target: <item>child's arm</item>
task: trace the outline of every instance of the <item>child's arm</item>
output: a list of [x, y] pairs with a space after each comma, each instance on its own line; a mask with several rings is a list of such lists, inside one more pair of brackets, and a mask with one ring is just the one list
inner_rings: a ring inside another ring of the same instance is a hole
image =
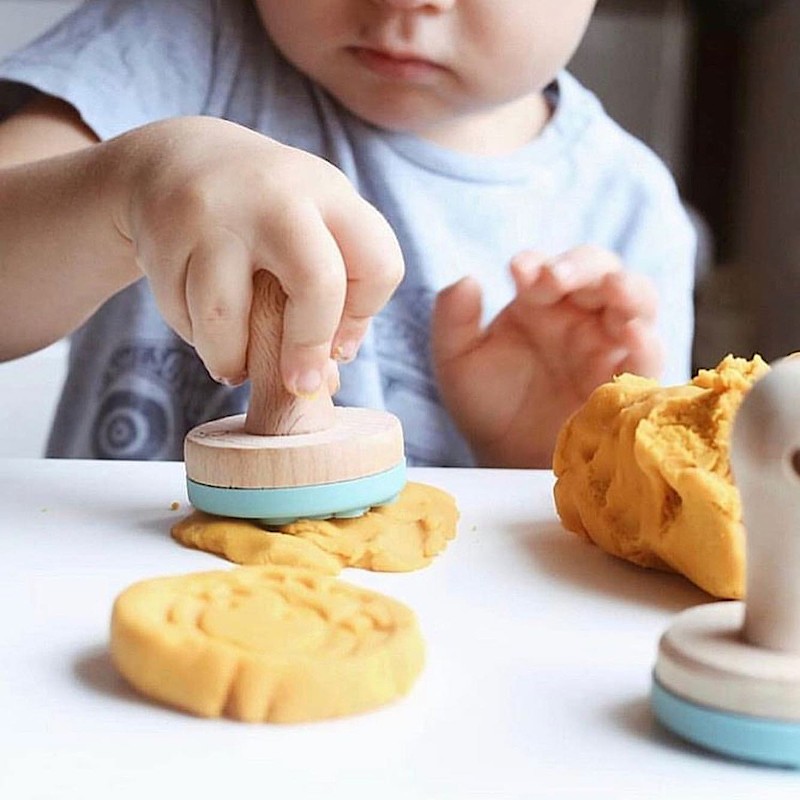
[[[148, 278], [163, 317], [182, 337], [194, 344], [212, 376], [236, 382], [244, 376], [253, 271], [264, 268], [276, 274], [287, 294], [282, 366], [286, 387], [299, 392], [314, 391], [330, 374], [330, 354], [352, 357], [373, 315], [383, 306], [403, 275], [402, 257], [392, 230], [378, 212], [358, 196], [344, 176], [324, 160], [281, 144], [232, 123], [210, 118], [183, 118], [154, 123], [99, 145], [72, 120], [73, 139], [47, 114], [35, 120], [29, 112], [0, 125], [0, 358], [12, 358], [48, 344], [73, 330], [110, 296], [144, 275]], [[46, 147], [25, 144], [35, 127]], [[50, 158], [58, 149], [75, 151]]]
[[516, 256], [511, 266], [518, 296], [482, 331], [480, 290], [476, 282], [467, 278], [443, 291], [438, 298], [433, 321], [433, 353], [442, 399], [483, 466], [528, 467], [550, 467], [556, 436], [565, 419], [583, 403], [594, 388], [623, 371], [654, 377], [661, 373], [662, 347], [654, 331], [656, 299], [652, 284], [642, 277], [622, 270], [619, 258], [605, 249], [584, 245], [551, 260], [530, 251]]
[[[98, 141], [92, 131], [85, 127], [71, 105], [43, 96], [0, 125], [0, 360], [7, 360], [43, 347], [76, 328], [97, 305], [137, 276], [126, 247], [120, 247], [118, 236], [101, 223], [105, 211], [96, 174], [89, 170], [88, 148]], [[91, 256], [100, 251], [106, 255], [102, 260]]]

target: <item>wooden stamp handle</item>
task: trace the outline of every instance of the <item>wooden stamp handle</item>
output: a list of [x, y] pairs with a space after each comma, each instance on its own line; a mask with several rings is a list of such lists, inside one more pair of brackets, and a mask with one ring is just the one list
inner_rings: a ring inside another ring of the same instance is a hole
[[299, 397], [289, 392], [284, 386], [280, 370], [280, 356], [284, 311], [286, 296], [276, 277], [264, 270], [260, 270], [254, 274], [254, 292], [250, 322], [250, 336], [247, 354], [247, 367], [251, 385], [251, 396], [244, 427], [247, 433], [257, 435], [280, 435], [310, 433], [331, 428], [334, 423], [334, 406], [325, 385], [312, 397]]
[[731, 465], [742, 503], [742, 515], [746, 533], [747, 577], [743, 634], [746, 641], [754, 645], [785, 652], [800, 653], [800, 359], [784, 359], [772, 365], [772, 370], [758, 381], [743, 400], [735, 419], [731, 447]]

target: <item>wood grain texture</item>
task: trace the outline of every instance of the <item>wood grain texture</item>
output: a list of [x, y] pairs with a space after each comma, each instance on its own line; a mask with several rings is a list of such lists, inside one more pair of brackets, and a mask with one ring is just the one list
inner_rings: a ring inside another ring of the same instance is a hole
[[187, 476], [196, 483], [225, 488], [270, 488], [313, 485], [360, 478], [387, 470], [401, 462], [404, 457], [402, 429], [399, 420], [388, 412], [369, 409], [335, 407], [334, 424], [325, 430], [305, 434], [262, 436], [246, 433], [243, 415], [216, 420], [197, 427], [187, 435], [184, 449]]

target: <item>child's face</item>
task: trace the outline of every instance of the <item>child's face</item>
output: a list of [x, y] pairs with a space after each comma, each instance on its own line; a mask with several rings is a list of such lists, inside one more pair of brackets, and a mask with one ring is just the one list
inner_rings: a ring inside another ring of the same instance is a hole
[[428, 134], [461, 118], [485, 115], [539, 93], [571, 57], [584, 32], [597, 0], [255, 0], [267, 31], [288, 60], [336, 97], [346, 108], [367, 121], [390, 130]]

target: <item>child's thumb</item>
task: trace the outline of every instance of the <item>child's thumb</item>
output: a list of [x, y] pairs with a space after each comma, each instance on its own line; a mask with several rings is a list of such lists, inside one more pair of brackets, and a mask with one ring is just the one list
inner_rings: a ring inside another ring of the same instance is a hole
[[467, 355], [474, 347], [480, 338], [482, 305], [481, 288], [474, 278], [466, 277], [439, 292], [433, 311], [431, 338], [433, 359], [438, 368]]

